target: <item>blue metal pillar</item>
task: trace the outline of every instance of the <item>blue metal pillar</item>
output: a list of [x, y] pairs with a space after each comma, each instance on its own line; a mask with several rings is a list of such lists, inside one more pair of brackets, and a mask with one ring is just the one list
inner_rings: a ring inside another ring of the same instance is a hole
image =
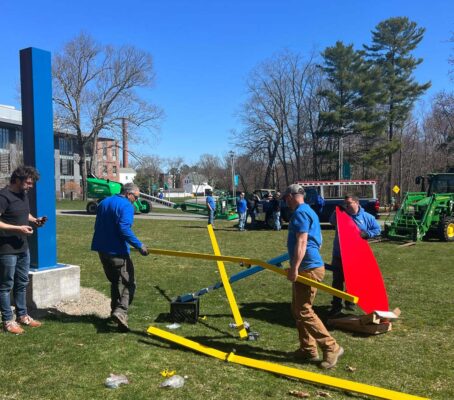
[[48, 220], [42, 228], [37, 228], [29, 241], [31, 257], [31, 268], [38, 270], [48, 269], [57, 267], [56, 248], [56, 215], [54, 151], [52, 93], [51, 56], [50, 52], [34, 48], [20, 50], [21, 93], [22, 99], [22, 116], [24, 164], [35, 167], [40, 172], [40, 179], [29, 194], [31, 213], [36, 217], [47, 216]]

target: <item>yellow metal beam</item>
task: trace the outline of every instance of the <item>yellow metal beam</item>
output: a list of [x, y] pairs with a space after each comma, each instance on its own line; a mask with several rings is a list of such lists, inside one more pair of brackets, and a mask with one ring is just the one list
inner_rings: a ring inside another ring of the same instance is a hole
[[290, 377], [299, 379], [313, 383], [347, 391], [368, 395], [375, 398], [393, 400], [429, 400], [429, 399], [364, 384], [338, 378], [328, 376], [268, 362], [245, 357], [230, 353], [226, 353], [200, 344], [185, 338], [152, 326], [147, 329], [147, 333], [178, 344], [191, 349], [216, 358], [230, 362]]
[[[159, 249], [154, 248], [149, 250], [150, 253], [159, 255], [181, 257], [229, 262], [236, 263], [240, 263], [259, 266], [284, 276], [287, 276], [287, 270], [280, 268], [261, 260], [243, 257], [219, 255], [214, 255], [210, 254], [189, 252], [178, 251]], [[302, 276], [298, 276], [297, 281], [304, 284], [317, 288], [330, 294], [343, 299], [354, 303], [358, 303], [358, 297], [336, 289], [330, 286]]]
[[[233, 316], [241, 339], [244, 339], [248, 337], [248, 334], [244, 326], [244, 323], [238, 308], [229, 280], [223, 261], [217, 259], [217, 264], [220, 274], [221, 278]], [[220, 256], [221, 254], [216, 238], [214, 231], [210, 223], [207, 227], [213, 249], [216, 256]]]

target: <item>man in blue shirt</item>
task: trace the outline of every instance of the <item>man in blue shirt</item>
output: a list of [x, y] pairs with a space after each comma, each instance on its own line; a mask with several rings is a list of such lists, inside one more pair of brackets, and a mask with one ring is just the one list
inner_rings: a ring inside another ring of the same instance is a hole
[[239, 231], [245, 231], [246, 216], [247, 210], [247, 203], [245, 199], [245, 193], [241, 192], [238, 200], [237, 201], [237, 210], [239, 217], [239, 223], [238, 227]]
[[295, 357], [302, 360], [312, 362], [320, 361], [318, 354], [318, 346], [323, 352], [323, 359], [319, 367], [327, 369], [334, 367], [337, 363], [339, 357], [344, 353], [343, 349], [330, 334], [313, 309], [313, 304], [317, 289], [295, 281], [299, 275], [321, 282], [325, 273], [324, 263], [320, 254], [320, 250], [322, 243], [321, 229], [318, 217], [311, 207], [304, 202], [304, 188], [297, 184], [291, 184], [282, 195], [288, 206], [294, 211], [289, 224], [287, 246], [290, 259], [290, 266], [287, 277], [293, 283], [292, 298], [292, 310], [299, 336], [300, 347], [295, 353]]
[[215, 200], [214, 200], [212, 191], [210, 189], [207, 193], [206, 199], [206, 203], [208, 212], [208, 225], [212, 224], [214, 229], [214, 221], [216, 206]]
[[128, 331], [128, 309], [133, 299], [136, 286], [134, 275], [134, 266], [130, 256], [130, 245], [139, 250], [140, 254], [144, 256], [148, 255], [147, 247], [137, 238], [131, 228], [133, 224], [134, 212], [133, 203], [139, 198], [139, 188], [132, 183], [124, 185], [120, 194], [111, 196], [101, 201], [98, 207], [91, 250], [98, 252], [102, 264], [107, 278], [111, 284], [111, 318], [117, 322], [120, 331]]
[[[368, 213], [360, 206], [358, 197], [351, 194], [346, 194], [344, 197], [343, 207], [347, 213], [353, 220], [360, 230], [360, 234], [363, 239], [367, 239], [381, 235], [381, 228], [374, 216]], [[344, 290], [344, 276], [337, 228], [336, 223], [336, 213], [334, 212], [330, 218], [330, 223], [336, 227], [335, 235], [333, 245], [332, 260], [331, 264], [333, 268], [333, 279], [332, 286], [337, 289]], [[338, 314], [342, 311], [342, 299], [333, 296], [332, 307], [329, 312], [331, 316]], [[355, 307], [354, 303], [346, 301], [345, 304], [345, 308], [350, 311], [353, 311]]]

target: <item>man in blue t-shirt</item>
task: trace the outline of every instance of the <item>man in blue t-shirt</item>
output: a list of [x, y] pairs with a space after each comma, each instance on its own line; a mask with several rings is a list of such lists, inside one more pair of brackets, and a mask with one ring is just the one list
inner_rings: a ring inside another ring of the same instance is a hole
[[105, 274], [111, 285], [111, 318], [117, 322], [120, 331], [128, 331], [128, 309], [133, 299], [135, 289], [134, 266], [130, 256], [130, 245], [139, 250], [140, 254], [144, 256], [148, 255], [147, 247], [137, 238], [131, 228], [133, 224], [134, 212], [133, 203], [139, 198], [139, 187], [132, 183], [128, 183], [122, 187], [121, 193], [107, 198], [101, 201], [98, 207], [91, 249], [98, 252]]
[[[372, 238], [381, 235], [381, 228], [374, 216], [366, 212], [359, 204], [359, 199], [356, 195], [346, 194], [344, 197], [343, 207], [347, 213], [353, 220], [360, 230], [360, 236], [364, 239]], [[333, 270], [333, 279], [332, 286], [337, 289], [344, 290], [344, 279], [343, 268], [340, 249], [338, 233], [336, 223], [336, 212], [333, 212], [330, 218], [330, 222], [336, 229], [333, 244], [332, 260], [331, 263]], [[332, 302], [332, 306], [329, 312], [330, 315], [338, 315], [342, 310], [342, 299], [333, 296]], [[354, 311], [355, 307], [354, 303], [346, 301], [345, 304], [345, 308], [350, 311]]]
[[239, 218], [239, 222], [238, 227], [239, 231], [245, 231], [246, 218], [247, 208], [247, 203], [245, 199], [245, 193], [241, 192], [238, 199], [237, 200], [237, 210]]
[[208, 225], [212, 225], [214, 229], [214, 222], [216, 206], [215, 200], [214, 200], [212, 191], [210, 189], [207, 193], [206, 199], [206, 203], [208, 214]]
[[292, 310], [299, 336], [300, 347], [295, 351], [295, 357], [308, 362], [319, 362], [318, 347], [323, 351], [323, 359], [319, 367], [327, 369], [334, 367], [337, 363], [339, 357], [344, 353], [343, 349], [330, 334], [313, 309], [313, 304], [317, 289], [295, 281], [299, 275], [321, 282], [325, 273], [324, 263], [320, 254], [320, 248], [322, 244], [322, 238], [319, 220], [312, 208], [304, 202], [304, 188], [297, 184], [291, 184], [282, 195], [288, 206], [293, 212], [288, 229], [288, 239], [287, 244], [290, 261], [287, 278], [293, 283], [292, 298]]

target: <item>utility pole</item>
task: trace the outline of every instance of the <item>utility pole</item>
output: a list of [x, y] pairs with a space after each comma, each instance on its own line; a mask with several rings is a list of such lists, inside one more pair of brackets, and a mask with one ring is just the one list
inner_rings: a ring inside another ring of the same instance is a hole
[[231, 163], [231, 167], [232, 185], [232, 192], [233, 198], [236, 198], [235, 181], [234, 163], [235, 153], [232, 151], [229, 152], [229, 154]]
[[[338, 179], [341, 180], [343, 179], [343, 138], [345, 130], [345, 127], [341, 126], [340, 128], [340, 132], [338, 144], [338, 161], [339, 165], [338, 174]], [[342, 190], [340, 185], [339, 187], [339, 197], [343, 196], [342, 195]]]

